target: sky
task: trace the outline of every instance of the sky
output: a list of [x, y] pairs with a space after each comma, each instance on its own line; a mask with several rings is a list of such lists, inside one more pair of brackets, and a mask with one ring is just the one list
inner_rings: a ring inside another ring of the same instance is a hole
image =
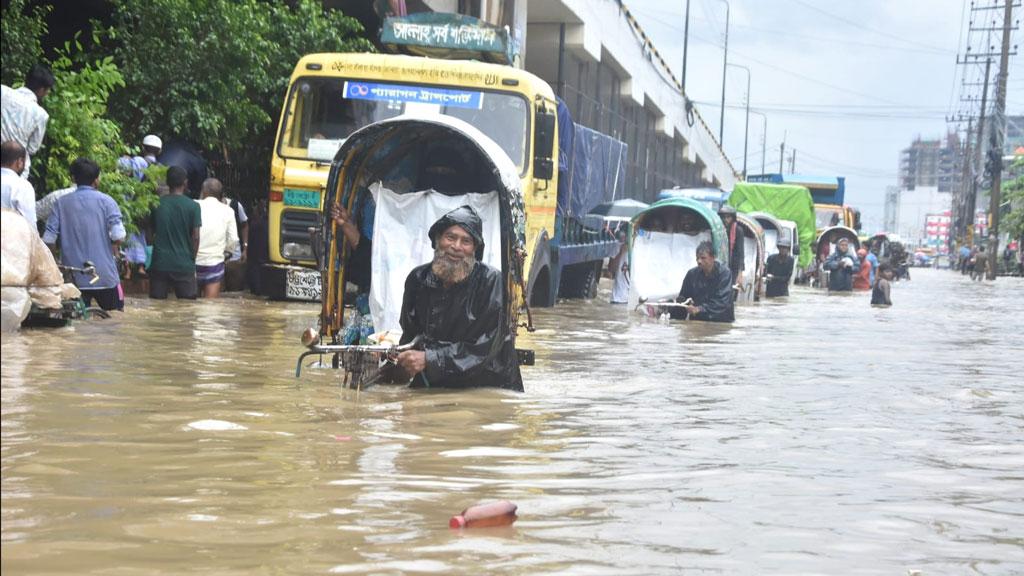
[[[942, 138], [950, 128], [945, 118], [959, 109], [961, 71], [956, 68], [957, 53], [961, 48], [966, 0], [731, 0], [727, 62], [747, 67], [751, 74], [751, 111], [763, 111], [767, 122], [766, 171], [778, 172], [780, 143], [785, 140], [787, 173], [790, 151], [796, 150], [796, 172], [846, 177], [846, 202], [861, 209], [866, 231], [881, 230], [885, 187], [896, 185], [900, 151], [917, 138]], [[690, 21], [687, 60], [686, 91], [715, 133], [719, 126], [726, 0], [690, 0]], [[626, 4], [679, 78], [682, 66], [685, 0], [626, 0]], [[738, 171], [742, 170], [747, 72], [729, 65], [726, 80], [726, 107], [723, 140], [725, 151]], [[1007, 113], [1024, 114], [1024, 60], [1011, 57]], [[763, 118], [751, 112], [747, 161], [749, 174], [761, 173]]]

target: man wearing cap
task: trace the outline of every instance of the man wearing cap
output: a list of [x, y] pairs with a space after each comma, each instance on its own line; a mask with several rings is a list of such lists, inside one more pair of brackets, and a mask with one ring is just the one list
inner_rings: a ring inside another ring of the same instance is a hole
[[504, 287], [500, 271], [481, 262], [484, 244], [481, 219], [470, 206], [462, 206], [446, 214], [431, 226], [428, 234], [435, 252], [432, 262], [414, 268], [407, 277], [400, 320], [403, 332], [401, 344], [409, 343], [417, 336], [423, 336], [423, 350], [404, 351], [398, 356], [397, 363], [412, 379], [412, 387], [435, 387], [462, 388], [488, 386], [523, 391], [523, 386], [511, 333], [503, 334]]
[[824, 264], [824, 268], [830, 271], [829, 280], [829, 291], [853, 291], [853, 276], [860, 267], [860, 263], [857, 256], [850, 248], [849, 240], [845, 237], [839, 239], [836, 243], [836, 249], [827, 259]]
[[158, 136], [150, 134], [145, 136], [142, 141], [142, 156], [138, 155], [131, 157], [125, 156], [119, 159], [118, 163], [121, 168], [132, 173], [135, 178], [141, 181], [143, 179], [145, 170], [150, 166], [158, 163], [157, 158], [161, 151], [162, 147], [162, 141]]
[[777, 242], [778, 253], [769, 256], [766, 263], [767, 281], [765, 295], [770, 298], [789, 296], [789, 283], [792, 276], [795, 262], [790, 254], [791, 246], [791, 238], [780, 236]]
[[729, 241], [729, 257], [728, 266], [731, 272], [733, 285], [742, 283], [745, 266], [744, 241], [744, 233], [739, 227], [736, 221], [737, 210], [732, 206], [723, 204], [718, 212], [726, 231]]

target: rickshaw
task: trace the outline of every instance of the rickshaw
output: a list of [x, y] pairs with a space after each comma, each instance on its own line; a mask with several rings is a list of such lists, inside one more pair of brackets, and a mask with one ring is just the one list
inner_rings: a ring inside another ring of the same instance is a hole
[[[461, 205], [472, 205], [483, 221], [485, 248], [481, 261], [500, 270], [504, 279], [500, 333], [489, 353], [497, 355], [503, 342], [516, 337], [523, 300], [523, 245], [525, 221], [518, 169], [495, 142], [467, 122], [448, 116], [400, 116], [373, 123], [351, 134], [341, 146], [331, 165], [318, 229], [310, 230], [323, 286], [318, 327], [307, 329], [301, 339], [307, 350], [300, 355], [295, 375], [299, 376], [305, 356], [330, 357], [331, 367], [343, 369], [345, 385], [359, 389], [376, 382], [401, 350], [418, 346], [417, 340], [398, 347], [401, 328], [399, 324], [405, 281], [412, 268], [430, 261], [434, 253], [426, 232], [439, 217]], [[371, 201], [374, 207], [368, 290], [360, 292], [346, 281], [356, 275], [355, 264], [349, 260], [353, 248], [332, 219], [331, 208], [337, 203], [354, 214]], [[437, 168], [439, 163], [458, 179], [445, 189], [426, 188], [425, 165]], [[532, 364], [532, 352], [519, 350], [519, 364]]]
[[717, 260], [728, 264], [728, 239], [719, 216], [698, 200], [681, 197], [660, 200], [635, 216], [632, 221], [632, 235], [630, 239], [630, 308], [649, 316], [661, 315], [665, 306], [656, 303], [668, 303], [678, 296], [685, 274], [696, 265], [696, 248], [703, 241], [711, 241]]
[[755, 301], [759, 301], [763, 284], [765, 261], [767, 257], [765, 249], [765, 231], [756, 219], [749, 214], [737, 213], [737, 224], [744, 234], [744, 270], [743, 279], [737, 299], [737, 303], [749, 303]]
[[832, 226], [824, 229], [819, 235], [815, 243], [815, 269], [812, 273], [812, 277], [816, 286], [821, 287], [828, 286], [828, 272], [823, 267], [825, 261], [835, 248], [836, 243], [842, 238], [846, 238], [854, 252], [860, 249], [861, 244], [857, 232], [851, 228], [844, 226]]
[[[762, 227], [764, 231], [764, 241], [765, 261], [773, 254], [778, 253], [778, 238], [788, 238], [792, 247], [792, 256], [797, 259], [801, 253], [797, 226], [795, 222], [778, 218], [766, 212], [752, 212], [748, 215], [756, 220]], [[796, 278], [799, 272], [798, 267], [794, 266], [794, 272], [790, 284]]]

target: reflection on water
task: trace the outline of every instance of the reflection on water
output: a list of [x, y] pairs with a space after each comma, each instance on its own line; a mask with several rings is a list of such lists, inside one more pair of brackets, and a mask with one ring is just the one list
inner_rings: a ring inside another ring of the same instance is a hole
[[[527, 393], [415, 391], [382, 386], [358, 393], [341, 389], [330, 370], [305, 370], [301, 381], [292, 378], [300, 333], [316, 312], [315, 306], [237, 298], [195, 303], [129, 301], [129, 312], [109, 321], [81, 322], [68, 329], [4, 335], [2, 345], [2, 562], [3, 573], [303, 574], [316, 573], [532, 573], [669, 574], [698, 570], [726, 574], [806, 573], [853, 574], [1008, 574], [1024, 572], [1024, 450], [1020, 359], [1023, 282], [1013, 278], [979, 285], [945, 272], [920, 271], [912, 282], [895, 285], [893, 309], [870, 308], [867, 295], [835, 296], [798, 289], [790, 300], [742, 307], [735, 325], [659, 324], [598, 301], [572, 303], [534, 313], [539, 330], [519, 343], [537, 350], [537, 366], [523, 369]], [[472, 503], [503, 498], [519, 503], [520, 519], [512, 529], [450, 532], [446, 520]]]

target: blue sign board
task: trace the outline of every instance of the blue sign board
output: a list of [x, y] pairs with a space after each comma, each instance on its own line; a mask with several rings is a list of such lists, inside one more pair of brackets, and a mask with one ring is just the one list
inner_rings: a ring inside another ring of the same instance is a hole
[[480, 109], [482, 105], [483, 92], [420, 86], [414, 86], [355, 81], [346, 81], [344, 87], [344, 98], [365, 100], [410, 102], [463, 108]]

